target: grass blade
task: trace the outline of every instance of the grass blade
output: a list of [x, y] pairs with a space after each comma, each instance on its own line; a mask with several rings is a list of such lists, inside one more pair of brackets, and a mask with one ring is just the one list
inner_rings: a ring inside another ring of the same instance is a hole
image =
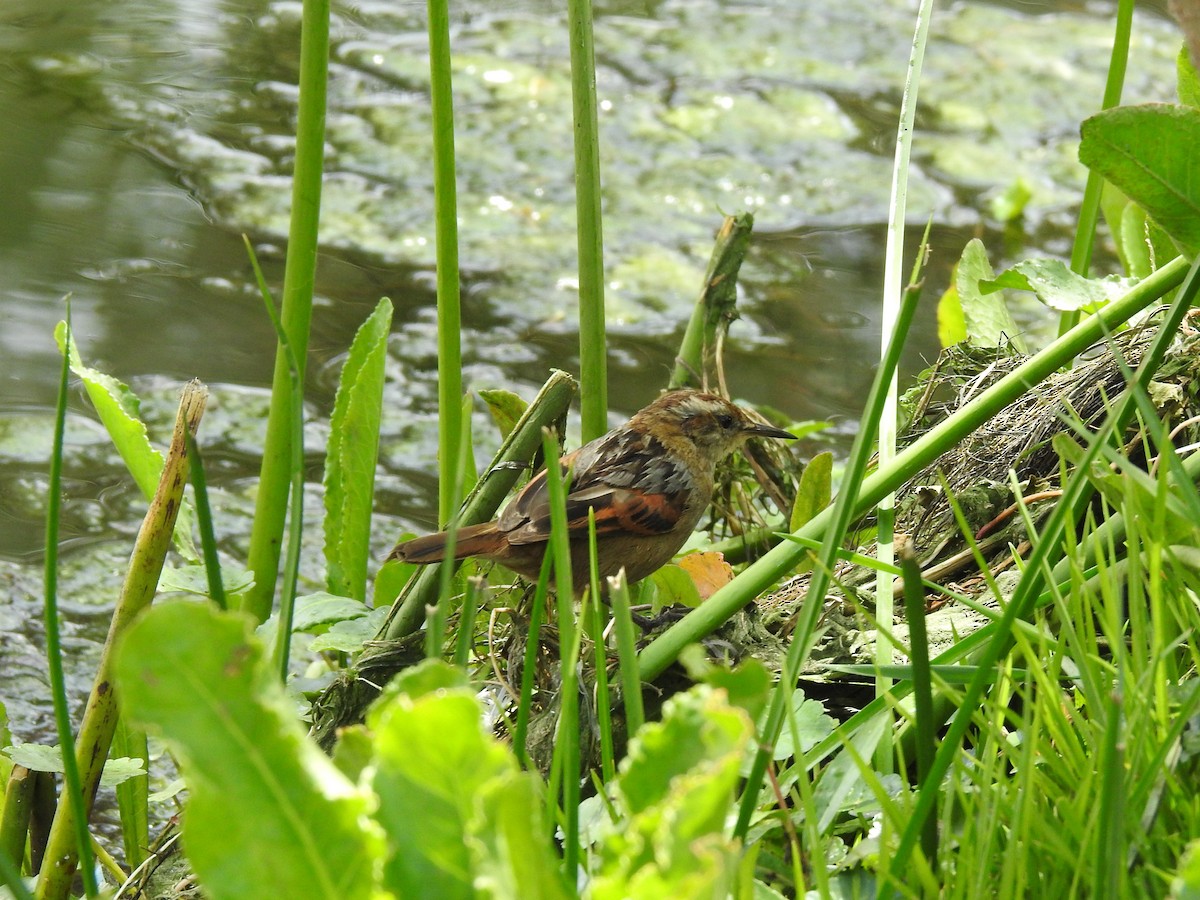
[[[91, 805], [85, 804], [66, 694], [57, 600], [58, 542], [62, 487], [62, 464], [70, 358], [69, 349], [64, 349], [56, 404], [53, 446], [50, 463], [45, 544], [44, 591], [44, 616], [47, 659], [51, 685], [57, 734], [61, 748], [64, 767], [64, 803], [55, 819], [70, 818], [77, 857], [81, 865], [84, 888], [88, 897], [97, 896], [98, 887], [92, 861], [86, 813], [80, 813]], [[77, 860], [72, 853], [65, 862], [68, 869], [62, 892], [64, 896]], [[70, 308], [68, 299], [67, 311], [66, 344], [70, 346]], [[64, 815], [67, 810], [73, 810], [72, 815]], [[52, 867], [62, 871], [63, 865]]]
[[227, 600], [223, 584], [210, 506], [208, 498], [207, 485], [200, 449], [190, 431], [187, 435], [188, 451], [192, 458], [192, 465], [190, 471], [194, 494], [197, 519], [201, 540], [201, 547], [209, 591], [209, 595], [219, 609], [227, 609]]

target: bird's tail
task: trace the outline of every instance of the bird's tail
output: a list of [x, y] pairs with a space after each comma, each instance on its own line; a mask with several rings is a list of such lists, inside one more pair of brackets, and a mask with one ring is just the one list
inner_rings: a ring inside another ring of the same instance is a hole
[[[454, 559], [460, 560], [470, 556], [487, 556], [501, 548], [503, 544], [503, 535], [496, 526], [495, 521], [458, 529], [455, 536]], [[445, 560], [448, 540], [448, 532], [439, 532], [398, 543], [387, 557], [387, 561], [397, 560], [417, 564], [432, 564]]]

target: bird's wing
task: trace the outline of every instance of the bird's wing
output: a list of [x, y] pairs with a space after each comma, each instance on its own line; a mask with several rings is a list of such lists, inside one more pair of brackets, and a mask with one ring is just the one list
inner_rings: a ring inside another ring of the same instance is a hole
[[[694, 487], [694, 480], [686, 467], [653, 438], [643, 433], [620, 429], [564, 456], [560, 462], [565, 477], [569, 467], [572, 472], [566, 503], [568, 530], [572, 535], [587, 535], [589, 509], [594, 510], [597, 536], [615, 533], [654, 535], [671, 532], [684, 512]], [[513, 544], [545, 542], [550, 536], [550, 518], [545, 471], [535, 476], [502, 513], [497, 524]]]

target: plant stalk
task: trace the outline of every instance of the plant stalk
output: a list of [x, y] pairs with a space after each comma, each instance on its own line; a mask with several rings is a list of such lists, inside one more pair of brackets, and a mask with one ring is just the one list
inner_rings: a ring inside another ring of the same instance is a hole
[[[303, 388], [316, 266], [324, 148], [329, 37], [329, 0], [303, 0], [296, 151], [287, 255], [285, 266], [281, 320], [299, 368], [299, 381]], [[291, 377], [286, 348], [277, 342], [270, 408], [247, 564], [254, 574], [254, 586], [246, 593], [243, 608], [261, 623], [270, 614], [274, 598], [291, 482], [293, 416], [303, 414], [290, 408]]]

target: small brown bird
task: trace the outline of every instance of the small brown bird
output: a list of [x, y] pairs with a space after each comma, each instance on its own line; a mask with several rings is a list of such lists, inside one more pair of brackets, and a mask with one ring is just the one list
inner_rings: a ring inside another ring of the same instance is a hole
[[[677, 390], [662, 395], [620, 427], [561, 457], [562, 472], [571, 471], [566, 507], [574, 588], [577, 595], [589, 581], [588, 540], [588, 509], [594, 509], [600, 582], [624, 568], [631, 583], [640, 580], [667, 563], [687, 540], [713, 497], [715, 465], [751, 437], [793, 439], [789, 432], [753, 420], [743, 409], [720, 397], [692, 390]], [[537, 579], [550, 535], [550, 515], [545, 471], [530, 480], [494, 521], [457, 529], [454, 559], [474, 556], [498, 562], [530, 579]], [[387, 558], [421, 564], [440, 563], [445, 557], [445, 531], [399, 543]]]

